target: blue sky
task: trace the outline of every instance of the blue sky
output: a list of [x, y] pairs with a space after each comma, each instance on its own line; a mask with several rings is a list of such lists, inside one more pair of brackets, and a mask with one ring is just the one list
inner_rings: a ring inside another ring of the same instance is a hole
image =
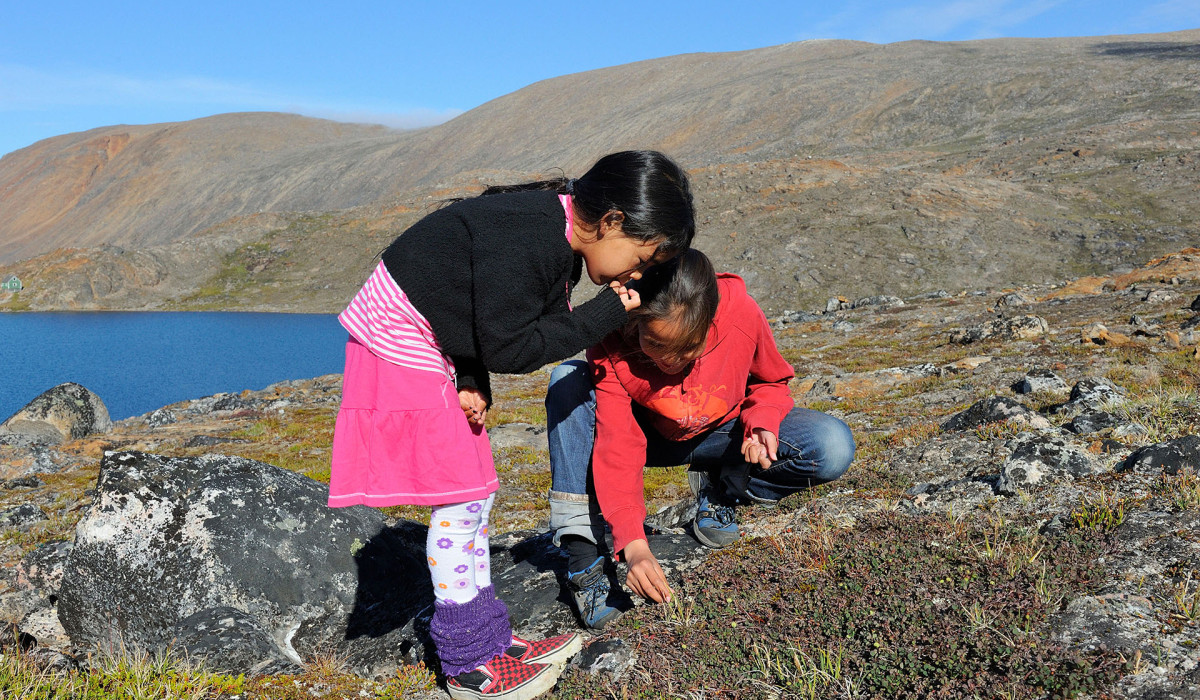
[[1159, 32], [1200, 28], [1200, 0], [927, 0], [919, 2], [773, 0], [758, 2], [648, 0], [589, 2], [360, 2], [320, 3], [307, 1], [101, 2], [5, 0], [0, 17], [0, 155], [54, 135], [109, 125], [176, 121], [235, 111], [285, 111], [326, 118], [407, 127], [434, 124], [545, 78], [680, 53], [736, 51], [816, 38], [854, 39], [883, 43], [915, 39], [946, 41], [1001, 37], [1086, 36]]

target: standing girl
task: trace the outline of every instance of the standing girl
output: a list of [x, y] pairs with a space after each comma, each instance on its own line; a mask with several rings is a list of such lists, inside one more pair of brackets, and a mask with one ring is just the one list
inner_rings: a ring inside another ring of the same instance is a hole
[[[529, 699], [552, 687], [563, 665], [581, 646], [575, 634], [535, 642], [513, 637], [506, 607], [491, 586], [487, 522], [498, 482], [483, 421], [491, 401], [489, 372], [526, 373], [581, 351], [622, 325], [640, 297], [623, 285], [650, 266], [688, 249], [695, 230], [692, 199], [686, 174], [666, 156], [653, 151], [627, 151], [602, 157], [583, 177], [488, 188], [481, 196], [460, 200], [426, 216], [398, 237], [382, 254], [382, 261], [339, 319], [349, 332], [342, 402], [335, 427], [329, 506], [418, 504], [433, 506], [426, 551], [436, 600], [430, 630], [452, 698]], [[572, 309], [569, 297], [585, 263], [590, 280], [605, 287], [595, 298]]]
[[643, 466], [690, 465], [689, 479], [698, 500], [692, 531], [703, 544], [717, 549], [732, 544], [739, 535], [733, 507], [736, 503], [773, 503], [788, 494], [839, 478], [853, 459], [854, 442], [847, 424], [824, 413], [794, 406], [787, 385], [794, 371], [778, 351], [767, 319], [737, 274], [715, 274], [708, 257], [693, 249], [650, 271], [637, 283], [642, 302], [626, 327], [587, 351], [588, 362], [568, 361], [552, 372], [546, 401], [552, 480], [550, 496], [551, 530], [569, 555], [568, 581], [583, 623], [598, 629], [616, 620], [625, 605], [612, 585], [602, 552], [605, 520], [612, 529], [613, 549], [628, 563], [627, 585], [643, 598], [660, 602], [670, 597], [670, 588], [644, 533]]

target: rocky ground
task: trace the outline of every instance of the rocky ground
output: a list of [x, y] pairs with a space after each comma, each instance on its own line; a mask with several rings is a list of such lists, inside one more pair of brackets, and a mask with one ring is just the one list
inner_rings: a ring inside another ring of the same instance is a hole
[[[1200, 698], [1200, 436], [1200, 252], [1194, 249], [1160, 259], [1120, 277], [1087, 278], [1056, 286], [830, 300], [825, 308], [779, 314], [773, 320], [780, 349], [798, 370], [792, 391], [798, 403], [835, 414], [850, 423], [859, 446], [855, 462], [842, 480], [768, 508], [741, 509], [742, 543], [707, 557], [681, 532], [688, 516], [686, 483], [680, 470], [653, 470], [647, 477], [654, 522], [677, 594], [674, 605], [639, 607], [612, 630], [594, 637], [554, 691], [558, 697], [1041, 697]], [[17, 628], [10, 638], [31, 643], [62, 665], [87, 665], [78, 613], [63, 613], [60, 596], [86, 608], [70, 582], [77, 529], [129, 499], [113, 496], [117, 474], [148, 474], [163, 464], [232, 468], [223, 454], [276, 465], [319, 482], [328, 478], [329, 446], [341, 377], [329, 376], [185, 402], [113, 424], [106, 432], [47, 441], [0, 434], [0, 610]], [[515, 603], [517, 627], [542, 631], [571, 625], [570, 613], [555, 593], [558, 562], [538, 534], [548, 520], [543, 495], [549, 484], [541, 402], [548, 373], [496, 378], [497, 406], [489, 420], [502, 481], [496, 556], [505, 562], [508, 589], [541, 591]], [[269, 667], [317, 695], [358, 694], [311, 673], [315, 660], [301, 654], [300, 664]], [[389, 509], [375, 526], [404, 535], [404, 518], [421, 519], [418, 509]]]

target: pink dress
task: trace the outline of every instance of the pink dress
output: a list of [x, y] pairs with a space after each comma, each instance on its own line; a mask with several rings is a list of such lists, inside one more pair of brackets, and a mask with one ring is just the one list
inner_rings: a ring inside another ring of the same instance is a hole
[[[443, 505], [483, 499], [498, 489], [498, 482], [486, 429], [468, 422], [459, 403], [452, 362], [443, 354], [429, 323], [411, 303], [381, 262], [339, 319], [351, 336], [347, 342], [342, 401], [335, 425], [332, 453], [329, 505], [335, 507], [363, 504], [378, 507], [402, 504]], [[566, 238], [571, 239], [571, 197], [559, 195], [566, 214]]]
[[329, 505], [335, 507], [362, 504], [379, 507], [402, 504], [439, 505], [484, 499], [499, 487], [486, 430], [468, 422], [459, 403], [451, 361], [442, 354], [427, 320], [413, 306], [381, 263], [339, 319], [352, 335], [347, 343], [342, 401], [335, 425], [332, 454]]

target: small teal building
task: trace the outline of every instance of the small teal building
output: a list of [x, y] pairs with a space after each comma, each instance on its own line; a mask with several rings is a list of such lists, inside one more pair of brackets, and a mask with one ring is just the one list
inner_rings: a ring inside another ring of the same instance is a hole
[[22, 283], [18, 277], [14, 275], [9, 275], [0, 285], [0, 291], [21, 291], [23, 287]]

